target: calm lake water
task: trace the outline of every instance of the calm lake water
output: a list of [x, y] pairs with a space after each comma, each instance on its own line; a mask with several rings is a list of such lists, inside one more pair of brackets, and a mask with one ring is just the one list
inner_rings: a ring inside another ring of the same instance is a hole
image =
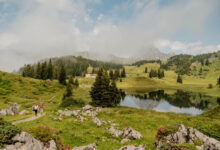
[[203, 95], [199, 93], [193, 93], [181, 91], [176, 91], [175, 94], [171, 95], [165, 93], [163, 89], [158, 91], [153, 91], [143, 95], [130, 95], [128, 94], [124, 96], [120, 103], [120, 106], [124, 106], [142, 109], [147, 109], [154, 110], [160, 112], [172, 112], [182, 114], [188, 114], [194, 116], [201, 114], [205, 111], [205, 109], [213, 105], [217, 105], [216, 97], [212, 97]]

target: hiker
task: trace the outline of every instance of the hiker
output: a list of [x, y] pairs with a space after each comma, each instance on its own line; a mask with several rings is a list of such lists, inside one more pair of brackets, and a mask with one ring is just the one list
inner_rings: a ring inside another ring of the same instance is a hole
[[43, 103], [41, 101], [40, 106], [40, 112], [42, 116], [43, 113]]
[[37, 116], [38, 109], [38, 105], [34, 105], [33, 108], [34, 113], [35, 111], [35, 116]]

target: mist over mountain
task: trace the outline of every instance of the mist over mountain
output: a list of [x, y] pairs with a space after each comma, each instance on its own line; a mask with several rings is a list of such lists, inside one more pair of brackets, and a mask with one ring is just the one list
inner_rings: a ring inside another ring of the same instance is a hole
[[147, 49], [143, 49], [134, 54], [132, 55], [134, 56], [124, 57], [119, 56], [113, 55], [115, 54], [101, 52], [87, 51], [74, 52], [73, 55], [76, 56], [81, 56], [88, 59], [97, 60], [101, 61], [117, 63], [122, 64], [129, 64], [133, 63], [137, 61], [144, 60], [165, 60], [175, 55], [174, 53], [168, 53], [168, 54], [160, 52], [157, 48], [149, 48]]

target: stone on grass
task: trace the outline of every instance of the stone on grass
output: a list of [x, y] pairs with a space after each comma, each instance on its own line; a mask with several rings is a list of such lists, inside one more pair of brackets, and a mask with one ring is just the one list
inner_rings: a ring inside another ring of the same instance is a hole
[[146, 150], [145, 145], [141, 145], [137, 147], [136, 147], [132, 145], [127, 145], [129, 146], [124, 146], [117, 150]]
[[94, 119], [93, 117], [93, 122], [98, 126], [100, 127], [102, 125], [102, 121], [99, 119], [95, 117]]
[[102, 107], [96, 107], [96, 112], [101, 112], [102, 111]]
[[126, 139], [122, 139], [121, 142], [123, 144], [127, 142], [130, 142], [130, 139], [124, 138]]
[[92, 106], [91, 105], [87, 105], [82, 108], [84, 110], [82, 111], [92, 110]]
[[11, 103], [8, 109], [4, 109], [0, 111], [0, 115], [5, 116], [12, 115], [16, 115], [18, 113], [19, 107], [16, 103]]
[[116, 137], [118, 137], [122, 135], [124, 133], [120, 130], [116, 129], [112, 126], [113, 127], [110, 127], [108, 131], [109, 131], [110, 134]]
[[123, 138], [132, 139], [138, 139], [142, 138], [142, 135], [137, 131], [130, 127], [125, 128], [123, 131], [123, 135], [122, 133]]
[[[168, 136], [164, 137], [164, 139], [158, 140], [155, 142], [155, 146], [158, 148], [162, 147], [166, 142], [176, 144], [188, 143], [196, 145], [195, 141], [197, 140], [201, 141], [202, 145], [196, 147], [200, 149], [201, 150], [220, 150], [220, 142], [213, 138], [211, 138], [205, 135], [199, 131], [195, 129], [190, 127], [186, 129], [184, 125], [180, 124], [182, 125], [179, 125], [179, 128], [177, 132], [169, 134]], [[163, 140], [166, 139], [166, 141]]]
[[77, 118], [79, 121], [83, 122], [87, 120], [87, 118], [85, 118], [82, 116], [78, 115]]
[[73, 148], [72, 150], [97, 150], [96, 144], [94, 143], [86, 146], [81, 146]]
[[74, 116], [78, 116], [78, 115], [80, 112], [80, 110], [73, 110], [72, 113]]
[[37, 140], [29, 134], [26, 132], [21, 132], [21, 133], [16, 135], [16, 136], [12, 138], [12, 143], [14, 144], [9, 145], [5, 145], [5, 148], [1, 149], [0, 150], [57, 150], [56, 144], [52, 139], [49, 143], [45, 144], [46, 145], [48, 146], [43, 146], [45, 145], [41, 142]]
[[27, 110], [21, 110], [23, 111], [19, 112], [19, 115], [21, 115], [29, 113]]

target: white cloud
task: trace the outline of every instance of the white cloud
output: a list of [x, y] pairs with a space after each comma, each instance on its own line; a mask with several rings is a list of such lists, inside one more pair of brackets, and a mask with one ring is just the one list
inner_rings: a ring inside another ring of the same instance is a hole
[[174, 42], [167, 40], [158, 40], [154, 42], [154, 46], [159, 49], [164, 50], [168, 50], [172, 52], [178, 53], [195, 54], [206, 53], [215, 52], [220, 50], [220, 45], [211, 45], [203, 46], [203, 45], [201, 41], [193, 42], [184, 43], [179, 41], [174, 41]]
[[[129, 1], [114, 9], [110, 16], [99, 12], [100, 15], [95, 18], [91, 18], [90, 14], [93, 10], [87, 6], [91, 3], [103, 3], [99, 0], [86, 0], [84, 1], [78, 0], [10, 0], [6, 1], [0, 0], [8, 6], [12, 3], [17, 3], [20, 7], [19, 11], [8, 28], [0, 33], [0, 69], [10, 71], [17, 68], [25, 63], [29, 63], [46, 57], [66, 55], [71, 54], [75, 51], [82, 51], [86, 50], [112, 53], [124, 56], [131, 56], [135, 55], [140, 51], [148, 48], [155, 44], [155, 40], [162, 38], [168, 39], [178, 31], [185, 32], [191, 35], [199, 36], [205, 32], [205, 26], [210, 14], [216, 9], [217, 0], [205, 1], [207, 0], [194, 0], [178, 1], [171, 5], [163, 8], [159, 7], [158, 1], [152, 0], [140, 1], [142, 0]], [[210, 50], [201, 49], [201, 43], [190, 43], [172, 42], [167, 40], [156, 44], [158, 48], [169, 47], [174, 51], [190, 52], [186, 49], [190, 48], [192, 52], [199, 51], [199, 46], [202, 51], [209, 51], [216, 46], [210, 46], [204, 47]], [[120, 16], [127, 7], [135, 10], [131, 18], [121, 20]], [[10, 62], [15, 65], [6, 66]]]

